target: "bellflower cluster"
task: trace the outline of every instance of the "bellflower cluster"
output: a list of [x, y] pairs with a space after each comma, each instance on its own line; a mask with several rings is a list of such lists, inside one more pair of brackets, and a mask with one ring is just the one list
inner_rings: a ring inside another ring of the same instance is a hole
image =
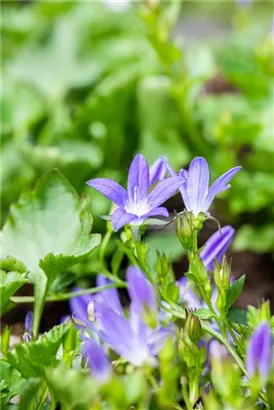
[[273, 360], [273, 340], [270, 326], [268, 322], [264, 321], [256, 328], [249, 341], [247, 349], [246, 362], [247, 370], [251, 378], [258, 374], [262, 385], [266, 384], [270, 370], [271, 364]]
[[[209, 187], [209, 169], [207, 161], [201, 157], [197, 157], [192, 160], [187, 171], [181, 168], [179, 175], [182, 179], [183, 183], [179, 189], [185, 204], [186, 210], [193, 213], [197, 217], [200, 212], [207, 213], [208, 210], [215, 196], [226, 190], [230, 187], [229, 182], [232, 178], [241, 168], [240, 166], [234, 167], [221, 176]], [[166, 166], [168, 171], [173, 178], [178, 174], [176, 172], [165, 159], [163, 156], [162, 159]]]
[[[135, 366], [140, 366], [146, 363], [155, 363], [155, 356], [163, 345], [163, 343], [168, 335], [172, 335], [172, 327], [164, 328], [160, 325], [157, 318], [158, 314], [156, 295], [152, 285], [140, 270], [136, 267], [132, 266], [127, 271], [127, 286], [131, 301], [129, 309], [129, 318], [125, 317], [122, 306], [119, 300], [117, 289], [110, 289], [99, 292], [96, 296], [94, 303], [95, 320], [98, 326], [98, 334], [102, 341], [110, 347], [117, 353]], [[156, 322], [154, 328], [150, 327], [145, 320], [147, 314], [156, 317]], [[109, 281], [101, 277], [101, 281]]]
[[[147, 219], [151, 217], [168, 217], [169, 215], [167, 208], [160, 206], [175, 193], [182, 183], [181, 178], [177, 176], [164, 179], [157, 184], [149, 194], [151, 183], [155, 182], [158, 173], [157, 169], [153, 169], [153, 173], [151, 177], [148, 163], [142, 154], [136, 155], [131, 164], [128, 175], [128, 186], [127, 192], [119, 183], [106, 178], [98, 178], [88, 181], [87, 184], [94, 188], [115, 203], [118, 207], [112, 215], [112, 224], [115, 231], [127, 224], [138, 226], [142, 224]], [[162, 174], [162, 166], [158, 164], [160, 171], [160, 177]]]

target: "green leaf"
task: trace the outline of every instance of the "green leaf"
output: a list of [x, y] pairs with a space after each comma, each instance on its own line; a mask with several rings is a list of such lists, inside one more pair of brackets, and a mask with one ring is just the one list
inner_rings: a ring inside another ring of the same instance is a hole
[[8, 351], [9, 349], [10, 338], [11, 332], [11, 327], [7, 326], [6, 325], [3, 331], [2, 330], [1, 339], [1, 351], [4, 356]]
[[227, 316], [229, 320], [232, 324], [243, 326], [247, 326], [248, 325], [247, 318], [247, 313], [245, 310], [238, 308], [230, 308]]
[[57, 276], [77, 263], [100, 243], [100, 234], [90, 235], [93, 220], [88, 202], [80, 200], [74, 189], [58, 170], [51, 170], [43, 175], [36, 185], [34, 191], [23, 194], [17, 203], [11, 207], [10, 215], [3, 228], [3, 255], [15, 257], [24, 263], [30, 272], [29, 276], [35, 285], [34, 334], [38, 334], [38, 325], [46, 293], [49, 286]]
[[20, 393], [26, 381], [22, 379], [22, 377], [20, 373], [8, 363], [2, 360], [0, 361], [1, 379], [1, 398], [7, 403], [14, 397]]
[[201, 308], [197, 310], [192, 313], [200, 319], [203, 320], [209, 320], [213, 318], [214, 318], [214, 314], [208, 309], [204, 308]]
[[27, 343], [16, 344], [12, 351], [8, 352], [6, 356], [6, 360], [26, 378], [35, 377], [44, 375], [45, 367], [54, 366], [58, 363], [56, 356], [57, 352], [63, 341], [64, 337], [70, 328], [67, 324], [61, 324], [63, 325], [56, 326], [48, 332], [44, 333], [38, 340]]
[[7, 272], [13, 271], [14, 272], [24, 273], [28, 271], [27, 270], [24, 264], [20, 261], [13, 257], [9, 256], [5, 258], [0, 260], [0, 269], [1, 269]]
[[24, 386], [24, 387], [20, 393], [20, 400], [19, 409], [17, 410], [26, 410], [26, 409], [30, 410], [34, 410], [38, 407], [35, 407], [36, 396], [43, 381], [39, 378], [29, 378]]
[[242, 292], [245, 281], [245, 275], [242, 275], [238, 280], [234, 281], [227, 293], [226, 300], [226, 308], [227, 312], [228, 310], [232, 305], [237, 298], [241, 293]]
[[69, 369], [63, 365], [59, 365], [57, 368], [50, 368], [46, 370], [46, 378], [49, 385], [52, 389], [57, 399], [61, 403], [61, 407], [65, 409], [82, 410], [86, 410], [90, 409], [90, 402], [96, 391], [94, 382], [90, 376], [86, 374], [83, 370]]
[[2, 315], [10, 309], [11, 305], [9, 301], [10, 297], [22, 286], [27, 282], [25, 275], [18, 272], [9, 272], [7, 273], [1, 270], [0, 273], [0, 297], [1, 315]]

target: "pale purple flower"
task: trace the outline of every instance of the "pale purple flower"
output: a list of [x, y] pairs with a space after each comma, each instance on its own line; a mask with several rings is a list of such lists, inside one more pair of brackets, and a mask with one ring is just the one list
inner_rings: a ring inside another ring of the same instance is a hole
[[131, 164], [128, 175], [128, 187], [127, 191], [118, 183], [109, 179], [103, 178], [98, 178], [88, 181], [87, 184], [94, 188], [120, 207], [112, 213], [112, 224], [115, 231], [119, 230], [120, 228], [129, 223], [132, 225], [139, 226], [147, 219], [151, 217], [168, 217], [168, 210], [164, 207], [160, 206], [175, 193], [182, 183], [182, 179], [179, 176], [167, 178], [159, 182], [155, 188], [149, 193], [151, 187], [149, 165], [142, 154], [136, 155]]
[[246, 364], [248, 373], [251, 378], [258, 372], [262, 385], [266, 382], [270, 371], [271, 363], [272, 365], [273, 343], [270, 325], [265, 321], [258, 326], [252, 335], [248, 343], [246, 359]]
[[111, 366], [109, 360], [106, 355], [102, 347], [92, 339], [86, 339], [84, 341], [82, 349], [82, 353], [91, 371], [93, 377], [100, 383], [105, 383], [110, 379], [111, 375]]
[[[69, 300], [69, 304], [70, 310], [74, 318], [80, 321], [81, 322], [85, 323], [88, 317], [88, 307], [89, 303], [93, 301], [94, 297], [94, 295], [86, 294], [88, 295], [83, 295], [74, 297]], [[82, 290], [79, 288], [74, 288], [73, 291], [76, 292]]]
[[[191, 161], [188, 171], [182, 169], [178, 174], [182, 177], [183, 183], [179, 189], [183, 198], [185, 206], [187, 211], [192, 212], [196, 217], [201, 212], [206, 213], [216, 195], [224, 191], [230, 187], [229, 182], [232, 178], [241, 168], [240, 166], [234, 167], [221, 176], [209, 187], [209, 169], [207, 161], [201, 157], [196, 157]], [[170, 165], [162, 158], [170, 174], [175, 177], [176, 173]]]
[[155, 328], [150, 328], [144, 319], [145, 314], [155, 315], [157, 320], [157, 307], [155, 290], [151, 284], [141, 271], [136, 267], [130, 267], [127, 272], [127, 279], [128, 289], [131, 300], [129, 311], [129, 317], [125, 318], [120, 302], [117, 304], [118, 293], [116, 289], [112, 289], [113, 292], [117, 292], [117, 298], [112, 296], [108, 298], [108, 303], [104, 303], [107, 298], [106, 291], [98, 292], [99, 297], [95, 302], [95, 317], [99, 330], [99, 334], [103, 342], [110, 346], [114, 351], [134, 365], [139, 366], [145, 363], [152, 363], [156, 361], [154, 357], [162, 346], [167, 336], [172, 334], [171, 326], [164, 328], [157, 323]]

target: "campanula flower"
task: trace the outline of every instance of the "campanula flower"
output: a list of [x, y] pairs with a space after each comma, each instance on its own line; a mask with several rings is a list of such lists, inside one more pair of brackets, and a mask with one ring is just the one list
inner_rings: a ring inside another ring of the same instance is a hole
[[151, 179], [153, 183], [155, 177], [151, 178], [149, 167], [147, 162], [143, 155], [137, 154], [131, 163], [128, 175], [128, 181], [127, 192], [122, 186], [116, 182], [106, 178], [98, 178], [88, 181], [87, 184], [94, 188], [115, 203], [118, 207], [112, 215], [112, 224], [115, 231], [127, 224], [138, 226], [142, 224], [147, 218], [154, 217], [169, 216], [167, 209], [161, 205], [175, 193], [182, 183], [182, 179], [178, 176], [167, 178], [159, 182], [155, 188], [149, 193], [151, 186]]
[[86, 338], [83, 343], [82, 352], [83, 356], [87, 363], [91, 371], [92, 375], [98, 382], [103, 383], [107, 382], [111, 376], [111, 366], [109, 360], [106, 355], [102, 347], [92, 339]]
[[266, 382], [269, 374], [272, 361], [273, 347], [273, 343], [270, 325], [265, 321], [258, 326], [252, 335], [248, 343], [246, 359], [246, 364], [248, 373], [251, 378], [257, 373], [259, 375], [262, 385]]
[[25, 333], [23, 334], [23, 338], [26, 342], [30, 342], [32, 338], [32, 334], [33, 320], [33, 314], [30, 310], [26, 315], [25, 320]]
[[[153, 329], [145, 322], [145, 316], [148, 312], [154, 315], [158, 315], [155, 290], [151, 284], [141, 271], [136, 267], [130, 267], [127, 272], [127, 280], [128, 290], [131, 300], [129, 311], [129, 318], [125, 317], [118, 297], [118, 293], [116, 289], [112, 289], [112, 295], [108, 298], [106, 293], [108, 290], [99, 292], [96, 296], [100, 296], [95, 301], [95, 318], [97, 322], [99, 330], [99, 334], [103, 342], [110, 346], [116, 353], [123, 357], [135, 366], [140, 366], [146, 363], [155, 363], [154, 357], [162, 346], [167, 336], [172, 334], [171, 326], [164, 328], [160, 326], [156, 319], [156, 325]], [[117, 294], [113, 297], [114, 293]], [[108, 299], [107, 303], [104, 302]]]
[[[209, 169], [207, 161], [201, 157], [196, 157], [191, 161], [188, 171], [182, 169], [179, 173], [183, 182], [179, 189], [183, 198], [186, 210], [193, 213], [197, 217], [200, 212], [207, 213], [208, 210], [212, 202], [216, 195], [224, 191], [230, 187], [229, 182], [232, 178], [241, 168], [240, 166], [234, 167], [221, 176], [209, 187]], [[166, 166], [169, 173], [175, 178], [176, 173], [162, 156], [162, 159]]]

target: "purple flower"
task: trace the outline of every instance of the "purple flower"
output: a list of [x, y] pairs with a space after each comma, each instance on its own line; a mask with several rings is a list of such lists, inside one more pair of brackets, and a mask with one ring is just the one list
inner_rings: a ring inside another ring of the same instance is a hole
[[265, 320], [257, 327], [255, 331], [252, 335], [249, 341], [247, 349], [246, 362], [247, 370], [251, 378], [258, 372], [262, 385], [266, 382], [269, 374], [272, 361], [272, 337], [270, 325]]
[[[216, 195], [224, 191], [230, 187], [229, 182], [232, 178], [241, 168], [240, 166], [234, 167], [221, 176], [209, 187], [209, 169], [207, 161], [201, 157], [196, 157], [191, 161], [188, 171], [180, 170], [179, 174], [184, 182], [179, 189], [182, 195], [187, 211], [192, 212], [196, 217], [201, 212], [206, 213]], [[170, 174], [175, 178], [176, 173], [170, 165], [162, 158]]]
[[[119, 230], [120, 228], [129, 223], [137, 226], [142, 224], [147, 218], [154, 217], [169, 216], [168, 212], [166, 208], [160, 206], [175, 193], [182, 183], [182, 180], [179, 176], [167, 178], [159, 182], [155, 188], [149, 193], [151, 185], [151, 178], [148, 163], [142, 154], [136, 155], [131, 164], [128, 175], [128, 189], [127, 191], [120, 185], [116, 182], [105, 178], [98, 178], [88, 181], [87, 184], [103, 194], [119, 207], [112, 215], [112, 224], [115, 231]], [[153, 175], [153, 180], [156, 178]]]
[[33, 318], [33, 314], [30, 310], [26, 315], [25, 320], [25, 333], [23, 334], [23, 338], [26, 342], [30, 342], [32, 340], [32, 336]]
[[91, 371], [92, 375], [98, 382], [103, 383], [107, 382], [111, 376], [111, 366], [109, 361], [105, 354], [103, 348], [92, 339], [85, 339], [82, 349], [82, 353]]
[[[109, 297], [107, 305], [105, 302], [107, 297], [106, 290], [98, 293], [99, 298], [95, 302], [95, 316], [99, 329], [99, 334], [102, 340], [107, 344], [118, 354], [123, 357], [135, 366], [140, 366], [147, 362], [151, 363], [155, 362], [154, 357], [162, 346], [167, 336], [172, 334], [171, 326], [164, 328], [157, 323], [157, 308], [155, 291], [152, 285], [140, 270], [136, 267], [130, 267], [127, 272], [127, 281], [129, 294], [131, 299], [131, 303], [129, 309], [129, 318], [127, 319], [124, 314], [121, 305], [117, 305], [116, 297]], [[155, 328], [151, 328], [145, 322], [144, 318], [146, 314], [156, 315], [156, 321]], [[117, 292], [115, 288], [111, 290]]]
[[214, 260], [217, 260], [220, 264], [223, 256], [230, 245], [234, 235], [236, 231], [230, 226], [228, 225], [223, 227], [212, 235], [207, 241], [204, 246], [200, 253], [200, 257], [202, 260], [206, 269], [210, 271], [214, 269]]

